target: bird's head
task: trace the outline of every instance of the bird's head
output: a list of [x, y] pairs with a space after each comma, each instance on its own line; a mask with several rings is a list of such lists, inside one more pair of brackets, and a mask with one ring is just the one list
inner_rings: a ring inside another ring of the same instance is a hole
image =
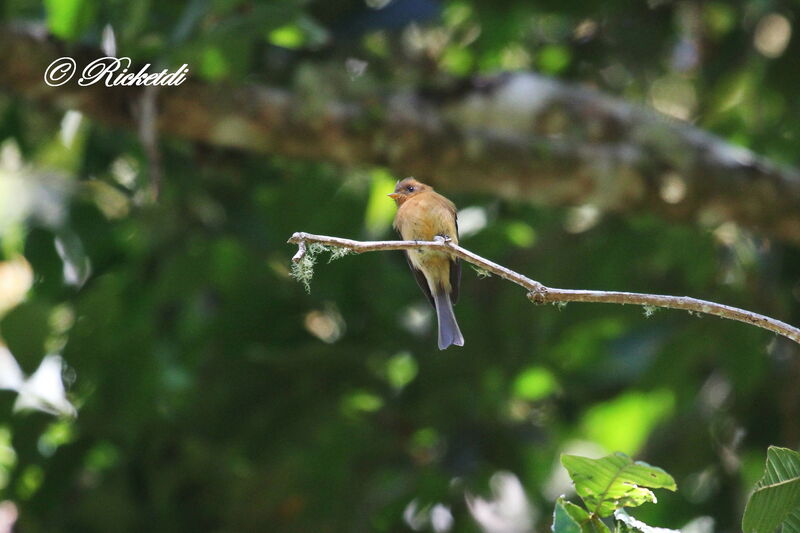
[[397, 183], [394, 192], [388, 195], [388, 196], [394, 200], [399, 207], [401, 205], [406, 201], [412, 197], [422, 192], [432, 190], [430, 186], [420, 182], [413, 178], [409, 177], [402, 180]]

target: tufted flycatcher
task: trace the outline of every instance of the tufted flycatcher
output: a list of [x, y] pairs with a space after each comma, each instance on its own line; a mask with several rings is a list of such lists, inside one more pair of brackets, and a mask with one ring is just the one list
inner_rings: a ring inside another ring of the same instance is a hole
[[[436, 311], [438, 320], [438, 346], [441, 351], [452, 345], [463, 346], [464, 340], [453, 312], [453, 305], [458, 299], [461, 269], [458, 259], [444, 252], [427, 248], [423, 249], [405, 251], [407, 261], [421, 289]], [[393, 193], [388, 195], [396, 202], [398, 209], [393, 226], [397, 229], [404, 240], [432, 241], [438, 236], [449, 238], [454, 243], [458, 243], [457, 215], [455, 205], [445, 197], [435, 192], [433, 188], [412, 178], [407, 178], [398, 182]]]

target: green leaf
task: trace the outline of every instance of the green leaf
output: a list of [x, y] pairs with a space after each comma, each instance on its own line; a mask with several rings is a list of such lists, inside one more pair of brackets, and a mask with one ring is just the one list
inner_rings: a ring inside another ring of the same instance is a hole
[[563, 500], [563, 498], [559, 498], [556, 503], [554, 511], [552, 529], [553, 533], [582, 533], [580, 523], [580, 519], [576, 518], [568, 509], [570, 506], [585, 514], [588, 519], [589, 514], [581, 508], [569, 502]]
[[547, 74], [557, 74], [565, 69], [570, 64], [571, 58], [571, 53], [568, 47], [560, 45], [550, 45], [545, 47], [540, 51], [537, 63], [541, 71]]
[[742, 527], [745, 533], [772, 533], [779, 525], [784, 524], [783, 533], [800, 531], [800, 454], [790, 449], [771, 446], [768, 451], [764, 475], [757, 483], [753, 494], [748, 501], [743, 518]]
[[219, 46], [210, 46], [203, 51], [201, 56], [200, 69], [203, 76], [211, 80], [219, 80], [229, 75], [230, 71], [226, 56]]
[[800, 509], [796, 509], [783, 521], [783, 533], [800, 533]]
[[272, 30], [269, 34], [269, 41], [274, 45], [290, 49], [297, 49], [301, 47], [305, 44], [305, 36], [300, 28], [295, 24], [289, 24]]
[[418, 364], [411, 354], [407, 352], [402, 352], [395, 355], [388, 360], [386, 371], [388, 381], [394, 389], [399, 390], [403, 388], [416, 378], [418, 371]]
[[51, 33], [63, 39], [70, 40], [76, 39], [83, 30], [90, 24], [94, 17], [94, 3], [81, 0], [48, 0], [44, 2], [46, 15], [47, 26]]
[[508, 224], [505, 229], [506, 235], [510, 242], [521, 248], [529, 248], [536, 242], [536, 231], [529, 225], [520, 221], [515, 221]]
[[515, 395], [529, 401], [536, 401], [546, 397], [557, 390], [558, 385], [552, 373], [544, 367], [538, 366], [531, 366], [521, 372], [514, 381], [513, 389]]
[[563, 497], [557, 500], [554, 512], [552, 529], [553, 533], [611, 533], [606, 525], [595, 516], [591, 515], [581, 507], [563, 499]]
[[635, 462], [625, 454], [618, 453], [599, 459], [593, 459], [571, 455], [562, 455], [561, 460], [575, 485], [576, 491], [583, 500], [590, 511], [602, 517], [611, 515], [616, 509], [627, 506], [634, 507], [647, 502], [656, 502], [655, 495], [647, 488], [665, 488], [673, 491], [677, 489], [674, 479], [663, 470], [639, 461]]
[[442, 68], [448, 72], [457, 75], [466, 75], [472, 70], [474, 62], [474, 56], [468, 49], [460, 46], [450, 46], [445, 51], [441, 59]]
[[633, 391], [627, 392], [605, 402], [597, 404], [586, 411], [581, 424], [588, 440], [598, 443], [606, 449], [619, 451], [629, 454], [635, 454], [645, 443], [654, 428], [673, 412], [675, 403], [673, 392], [665, 389], [658, 389], [649, 392]]
[[393, 201], [386, 196], [393, 191], [397, 180], [386, 170], [382, 168], [376, 168], [370, 174], [370, 190], [364, 222], [367, 230], [370, 236], [378, 236], [388, 230], [396, 211], [396, 207]]

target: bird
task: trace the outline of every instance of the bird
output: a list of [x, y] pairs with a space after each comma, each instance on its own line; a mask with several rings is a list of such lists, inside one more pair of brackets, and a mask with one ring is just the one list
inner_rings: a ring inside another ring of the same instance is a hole
[[[433, 187], [420, 182], [413, 178], [407, 178], [397, 182], [394, 192], [387, 195], [395, 201], [398, 208], [393, 225], [404, 240], [432, 241], [439, 237], [458, 243], [457, 211], [454, 204], [450, 200], [434, 191]], [[441, 351], [452, 345], [464, 346], [464, 339], [454, 315], [453, 306], [458, 298], [461, 273], [461, 268], [458, 259], [445, 252], [428, 248], [405, 251], [407, 262], [418, 284], [436, 312], [438, 321], [438, 346]]]

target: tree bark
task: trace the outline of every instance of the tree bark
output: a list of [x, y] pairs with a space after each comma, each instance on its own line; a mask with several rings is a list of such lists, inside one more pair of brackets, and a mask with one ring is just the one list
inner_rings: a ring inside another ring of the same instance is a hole
[[[335, 162], [342, 165], [385, 165], [400, 178], [409, 174], [447, 189], [487, 193], [508, 199], [556, 206], [593, 204], [603, 211], [652, 211], [670, 219], [713, 226], [727, 220], [795, 244], [800, 244], [800, 171], [779, 166], [694, 127], [600, 93], [529, 73], [515, 73], [471, 81], [466, 88], [443, 96], [411, 90], [394, 91], [367, 90], [356, 80], [348, 86], [310, 84], [286, 89], [263, 86], [226, 86], [193, 80], [191, 71], [187, 82], [177, 87], [163, 87], [158, 94], [157, 130], [162, 134], [245, 151]], [[76, 109], [98, 122], [135, 129], [136, 109], [143, 88], [78, 86], [76, 77], [61, 87], [48, 87], [42, 77], [48, 65], [59, 56], [75, 57], [79, 71], [91, 60], [105, 55], [98, 50], [72, 49], [28, 28], [0, 27], [0, 90], [61, 109]]]

